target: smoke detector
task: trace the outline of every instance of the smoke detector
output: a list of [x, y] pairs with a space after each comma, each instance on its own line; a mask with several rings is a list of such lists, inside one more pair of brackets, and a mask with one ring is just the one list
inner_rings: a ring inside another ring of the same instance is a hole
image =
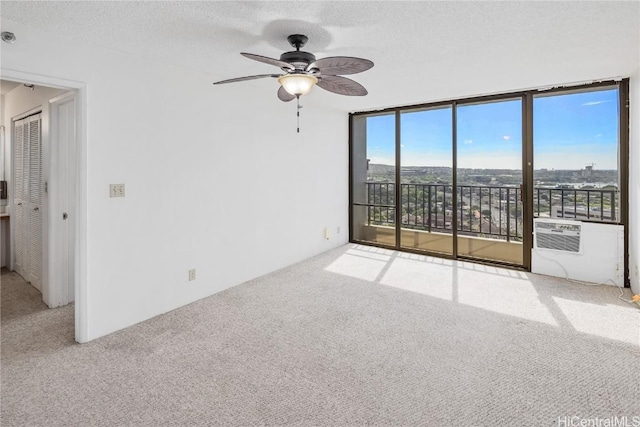
[[16, 37], [15, 37], [14, 33], [5, 31], [1, 33], [0, 36], [2, 40], [3, 41], [7, 43], [12, 44], [16, 41]]

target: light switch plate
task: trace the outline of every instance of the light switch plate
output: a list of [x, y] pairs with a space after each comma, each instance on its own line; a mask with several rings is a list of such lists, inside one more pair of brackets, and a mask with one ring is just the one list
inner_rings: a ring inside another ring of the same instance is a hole
[[125, 195], [125, 184], [110, 184], [110, 196], [111, 198], [118, 197], [124, 197]]

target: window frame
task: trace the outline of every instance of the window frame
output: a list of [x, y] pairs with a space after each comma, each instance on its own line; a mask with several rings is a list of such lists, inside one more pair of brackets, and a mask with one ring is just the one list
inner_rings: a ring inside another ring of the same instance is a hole
[[[348, 191], [349, 195], [349, 242], [369, 245], [384, 248], [457, 259], [455, 246], [452, 257], [399, 247], [397, 235], [395, 247], [357, 240], [353, 239], [353, 148], [353, 120], [360, 117], [393, 113], [396, 117], [396, 134], [400, 132], [398, 122], [401, 112], [451, 106], [453, 113], [453, 128], [454, 142], [457, 138], [456, 132], [457, 122], [456, 112], [458, 106], [486, 102], [518, 98], [522, 98], [523, 148], [523, 162], [524, 206], [528, 213], [523, 243], [524, 247], [524, 270], [531, 271], [531, 250], [533, 246], [533, 203], [534, 199], [533, 178], [533, 101], [536, 96], [585, 92], [609, 87], [618, 89], [618, 118], [619, 204], [619, 218], [615, 221], [580, 220], [602, 224], [622, 225], [624, 229], [624, 279], [625, 287], [630, 287], [628, 262], [629, 174], [629, 78], [544, 87], [487, 95], [451, 99], [379, 109], [360, 111], [349, 113]], [[396, 175], [400, 172], [398, 168], [400, 153], [396, 146]], [[454, 143], [453, 168], [457, 168], [457, 156]], [[457, 185], [454, 178], [453, 186]], [[399, 136], [396, 135], [397, 145]]]

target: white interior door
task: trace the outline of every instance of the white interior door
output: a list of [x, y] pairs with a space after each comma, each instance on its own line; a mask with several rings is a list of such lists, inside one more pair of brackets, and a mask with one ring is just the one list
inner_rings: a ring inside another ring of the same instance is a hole
[[74, 92], [70, 92], [50, 101], [51, 117], [50, 138], [52, 150], [52, 156], [51, 163], [57, 165], [50, 175], [49, 202], [49, 247], [48, 251], [49, 273], [48, 280], [51, 291], [49, 301], [44, 301], [51, 307], [55, 307], [65, 305], [75, 300], [75, 239], [76, 211], [74, 207], [77, 181], [75, 162], [76, 162], [76, 101]]
[[25, 181], [28, 171], [28, 164], [25, 164], [28, 158], [28, 145], [25, 141], [25, 134], [28, 134], [29, 127], [27, 119], [14, 122], [14, 217], [12, 220], [14, 223], [15, 236], [14, 253], [14, 269], [22, 276], [26, 278], [27, 256], [26, 233], [26, 227], [25, 220], [27, 211], [28, 185]]
[[14, 168], [15, 196], [14, 200], [15, 224], [15, 251], [14, 266], [16, 271], [26, 280], [42, 292], [42, 218], [41, 211], [42, 189], [42, 125], [41, 114], [35, 114], [14, 122], [15, 153]]
[[42, 219], [41, 210], [42, 188], [42, 157], [41, 118], [38, 114], [36, 118], [32, 118], [29, 129], [29, 175], [28, 232], [28, 281], [39, 290], [42, 291], [41, 276], [42, 278]]

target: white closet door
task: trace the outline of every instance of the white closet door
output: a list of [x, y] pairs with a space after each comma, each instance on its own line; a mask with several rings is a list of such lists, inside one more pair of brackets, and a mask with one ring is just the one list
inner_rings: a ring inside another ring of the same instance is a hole
[[42, 155], [41, 132], [41, 118], [39, 114], [30, 117], [29, 136], [29, 186], [28, 237], [28, 281], [41, 292], [42, 250], [42, 218], [41, 214], [42, 182]]
[[42, 154], [41, 131], [41, 115], [37, 114], [15, 122], [14, 127], [15, 148], [14, 161], [14, 172], [15, 192], [14, 203], [15, 223], [14, 227], [15, 249], [15, 270], [28, 282], [41, 291], [42, 251], [42, 223], [41, 210], [42, 188]]
[[15, 140], [14, 151], [14, 181], [15, 185], [14, 210], [15, 220], [14, 220], [15, 250], [15, 268], [18, 273], [26, 278], [27, 251], [26, 236], [27, 238], [26, 215], [28, 207], [27, 195], [28, 189], [25, 179], [28, 172], [28, 164], [24, 165], [28, 158], [28, 137], [26, 142], [25, 137], [29, 132], [29, 126], [27, 118], [14, 123], [14, 136]]

